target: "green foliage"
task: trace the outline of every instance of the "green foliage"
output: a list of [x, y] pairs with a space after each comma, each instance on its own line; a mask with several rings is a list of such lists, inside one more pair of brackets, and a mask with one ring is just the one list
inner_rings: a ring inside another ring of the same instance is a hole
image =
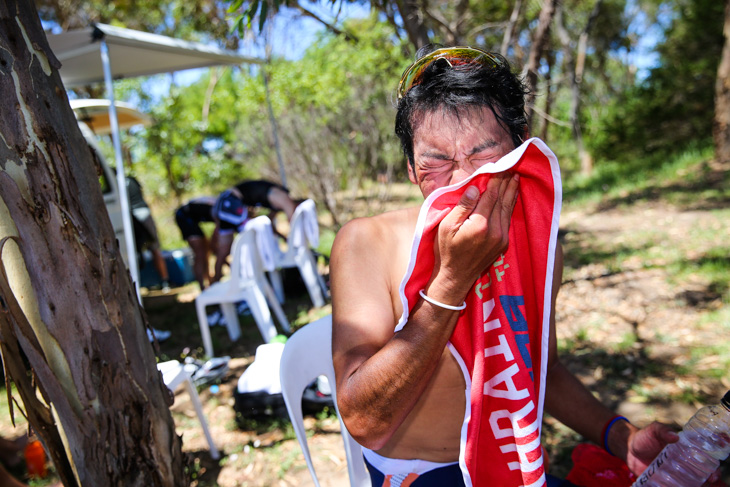
[[[333, 193], [365, 178], [375, 179], [378, 174], [395, 174], [401, 161], [396, 138], [391, 135], [394, 115], [391, 102], [395, 83], [407, 61], [392, 40], [392, 28], [373, 17], [346, 23], [346, 28], [358, 36], [359, 42], [353, 43], [326, 32], [296, 61], [276, 59], [267, 67], [271, 105], [275, 116], [283, 161], [287, 171], [287, 182], [298, 197], [313, 197], [334, 214], [336, 226], [338, 210]], [[277, 178], [278, 172], [270, 121], [267, 115], [265, 92], [260, 75], [243, 81], [240, 87], [241, 93], [233, 141], [226, 148], [227, 152], [259, 169], [263, 176]]]
[[[269, 94], [288, 183], [295, 197], [312, 197], [335, 215], [335, 226], [346, 217], [333, 196], [337, 191], [384, 174], [391, 178], [405, 175], [400, 150], [392, 129], [394, 114], [392, 103], [396, 80], [408, 62], [393, 40], [393, 28], [373, 18], [347, 22], [347, 28], [358, 35], [359, 43], [352, 43], [332, 34], [323, 33], [298, 61], [275, 59], [266, 68]], [[190, 196], [215, 193], [243, 179], [262, 177], [279, 181], [279, 171], [265, 85], [261, 68], [248, 71], [227, 68], [212, 71], [188, 86], [171, 85], [167, 96], [153, 103], [142, 94], [136, 104], [153, 117], [154, 125], [127, 138], [125, 145], [133, 148], [133, 172], [143, 177], [148, 194], [153, 193], [160, 199], [174, 199], [179, 203]], [[118, 91], [121, 99], [134, 98], [135, 86], [124, 84]], [[143, 93], [142, 85], [135, 85]]]
[[131, 0], [117, 0], [113, 2], [98, 0], [67, 0], [63, 1], [35, 0], [40, 17], [45, 21], [59, 26], [65, 30], [87, 26], [93, 22], [97, 22], [196, 41], [215, 42], [231, 49], [238, 45], [238, 37], [231, 35], [226, 17], [227, 13], [224, 4], [217, 0], [197, 0], [193, 2], [181, 0], [146, 0], [142, 2]]
[[587, 201], [596, 201], [603, 198], [609, 197], [628, 200], [627, 195], [632, 194], [640, 196], [649, 188], [656, 185], [660, 182], [678, 178], [682, 174], [693, 171], [696, 166], [710, 157], [711, 149], [707, 147], [702, 150], [690, 149], [685, 152], [677, 154], [670, 158], [660, 155], [640, 157], [636, 156], [604, 161], [599, 165], [591, 176], [587, 177], [577, 174], [564, 180], [564, 200], [573, 204], [581, 204]]
[[247, 6], [244, 6], [244, 0], [234, 0], [228, 8], [228, 13], [235, 13], [240, 9], [241, 13], [233, 17], [233, 22], [232, 31], [238, 32], [242, 37], [247, 30], [251, 30], [255, 19], [258, 18], [258, 31], [262, 32], [266, 21], [270, 14], [277, 13], [281, 6], [290, 6], [290, 0], [281, 0], [265, 1], [255, 0], [248, 2]]
[[134, 166], [134, 172], [143, 174], [148, 187], [152, 187], [158, 197], [174, 197], [180, 200], [186, 195], [220, 191], [236, 180], [255, 175], [255, 171], [243, 171], [228, 158], [222, 148], [233, 142], [231, 127], [236, 126], [236, 112], [234, 108], [238, 102], [240, 91], [237, 87], [241, 73], [231, 68], [216, 68], [189, 86], [172, 85], [168, 96], [149, 107], [148, 112], [155, 122], [135, 137], [137, 153], [134, 159], [141, 162]]
[[[237, 32], [242, 38], [247, 31], [257, 31], [261, 34], [268, 19], [275, 15], [284, 7], [291, 7], [296, 6], [304, 9], [303, 3], [296, 0], [232, 0], [230, 5], [227, 10], [228, 14], [233, 14], [231, 32]], [[328, 0], [325, 2], [335, 6], [338, 0]], [[309, 2], [312, 3], [322, 3], [320, 2]], [[253, 29], [255, 25], [258, 29]], [[341, 3], [345, 0], [339, 0]]]
[[631, 154], [659, 151], [665, 152], [686, 146], [692, 142], [707, 142], [711, 140], [711, 127], [714, 104], [714, 85], [723, 42], [724, 4], [715, 0], [683, 0], [676, 2], [676, 16], [665, 31], [665, 41], [658, 46], [660, 63], [641, 84], [614, 97], [605, 116], [601, 121], [604, 128], [591, 139], [592, 150], [596, 153], [610, 154], [614, 153]]

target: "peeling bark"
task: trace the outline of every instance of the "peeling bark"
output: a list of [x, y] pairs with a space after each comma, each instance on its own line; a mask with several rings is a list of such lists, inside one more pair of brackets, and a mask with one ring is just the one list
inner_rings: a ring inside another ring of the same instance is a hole
[[[178, 486], [186, 484], [180, 439], [175, 433], [169, 409], [170, 395], [157, 371], [155, 357], [146, 335], [143, 316], [131, 281], [122, 259], [103, 201], [90, 150], [78, 128], [58, 73], [60, 65], [50, 50], [32, 2], [9, 0], [0, 4], [0, 216], [0, 349], [7, 372], [17, 385], [30, 422], [49, 447], [55, 465], [66, 486]], [[21, 352], [28, 358], [34, 380], [30, 379], [21, 360]]]

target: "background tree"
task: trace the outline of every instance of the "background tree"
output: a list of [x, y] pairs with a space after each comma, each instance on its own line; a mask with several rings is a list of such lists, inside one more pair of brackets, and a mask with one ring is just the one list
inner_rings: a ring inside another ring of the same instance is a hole
[[526, 98], [525, 109], [529, 126], [531, 125], [533, 108], [538, 85], [538, 70], [545, 48], [549, 41], [550, 29], [557, 7], [558, 0], [544, 0], [541, 9], [529, 52], [527, 64], [524, 69], [526, 87], [529, 93]]
[[[103, 201], [91, 153], [76, 124], [58, 73], [59, 63], [51, 53], [33, 3], [11, 0], [0, 4], [0, 134], [0, 312], [0, 349], [7, 374], [16, 384], [31, 425], [47, 445], [64, 485], [184, 486], [185, 480], [181, 445], [169, 411], [170, 395], [158, 372], [135, 291], [121, 257]], [[26, 370], [24, 357], [31, 368]]]
[[712, 123], [715, 104], [715, 86], [721, 54], [723, 47], [724, 4], [715, 0], [676, 0], [674, 11], [665, 14], [664, 40], [657, 46], [659, 62], [643, 80], [612, 97], [605, 115], [601, 120], [602, 128], [591, 140], [594, 152], [627, 156], [646, 153], [671, 151], [699, 145], [706, 145], [712, 143]]
[[725, 7], [724, 26], [723, 30], [725, 40], [720, 64], [718, 68], [715, 93], [715, 115], [713, 129], [713, 133], [716, 150], [716, 158], [720, 161], [730, 161], [730, 0], [727, 0]]
[[[355, 43], [327, 32], [296, 61], [274, 59], [268, 68], [272, 106], [276, 117], [288, 181], [295, 196], [311, 197], [331, 213], [336, 228], [351, 217], [350, 208], [342, 208], [334, 195], [341, 190], [350, 190], [354, 193], [362, 186], [378, 180], [384, 183], [403, 173], [402, 160], [397, 140], [392, 133], [394, 91], [397, 80], [406, 61], [398, 45], [392, 43], [393, 30], [374, 15], [369, 18], [347, 22], [344, 27], [360, 40]], [[260, 75], [251, 76], [241, 72], [236, 120], [231, 122], [233, 133], [220, 150], [241, 175], [255, 173], [277, 180], [278, 170], [269, 121], [264, 110], [266, 99]], [[387, 192], [387, 184], [383, 184], [380, 192]], [[377, 207], [377, 200], [367, 202]]]
[[240, 41], [238, 37], [230, 32], [225, 5], [218, 0], [197, 0], [193, 2], [178, 0], [146, 0], [142, 2], [125, 0], [112, 2], [98, 0], [34, 0], [41, 19], [51, 25], [56, 25], [65, 31], [87, 27], [93, 23], [102, 23], [122, 26], [132, 29], [191, 40], [214, 42], [224, 47], [235, 49]]
[[570, 39], [565, 28], [562, 24], [562, 15], [560, 15], [561, 21], [557, 22], [557, 31], [564, 49], [566, 66], [575, 66], [568, 74], [570, 80], [571, 94], [570, 122], [583, 173], [589, 175], [592, 170], [592, 158], [585, 148], [580, 122], [578, 117], [581, 99], [580, 89], [582, 84], [586, 61], [588, 40], [589, 33], [601, 10], [602, 0], [597, 0], [582, 31], [578, 37], [575, 57], [570, 46]]

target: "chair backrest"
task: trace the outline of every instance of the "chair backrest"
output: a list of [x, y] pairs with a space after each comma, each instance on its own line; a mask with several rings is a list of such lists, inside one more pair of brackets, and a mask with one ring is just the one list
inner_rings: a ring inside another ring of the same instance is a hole
[[290, 231], [287, 240], [287, 246], [290, 251], [298, 247], [316, 247], [319, 243], [319, 228], [316, 213], [316, 208], [313, 200], [307, 199], [298, 205], [293, 214], [290, 224]]
[[235, 290], [240, 284], [243, 270], [242, 263], [245, 258], [241, 255], [244, 251], [244, 246], [251, 241], [251, 236], [244, 231], [238, 234], [234, 240], [231, 249], [231, 254], [233, 258], [230, 268], [230, 284]]
[[334, 369], [332, 362], [331, 336], [332, 332], [332, 319], [330, 315], [306, 325], [294, 333], [287, 341], [281, 358], [280, 375], [283, 397], [308, 467], [316, 487], [320, 486], [313, 466], [304, 428], [301, 399], [306, 386], [319, 376], [324, 374], [330, 385], [340, 426], [347, 459], [350, 485], [354, 487], [363, 487], [372, 485], [363, 460], [361, 446], [351, 437], [339, 415], [337, 407]]
[[[254, 280], [259, 283], [264, 277], [264, 272], [262, 263], [256, 240], [256, 230], [255, 226], [246, 225], [243, 231], [236, 236], [232, 245], [231, 253], [233, 257], [231, 265], [231, 270], [230, 285], [235, 287], [244, 285], [245, 281]], [[267, 217], [264, 216], [256, 218], [263, 218], [268, 221]]]
[[244, 226], [244, 230], [253, 230], [255, 235], [256, 243], [256, 247], [263, 271], [273, 271], [276, 267], [276, 262], [280, 252], [279, 245], [274, 235], [271, 218], [265, 216], [259, 216], [248, 221]]

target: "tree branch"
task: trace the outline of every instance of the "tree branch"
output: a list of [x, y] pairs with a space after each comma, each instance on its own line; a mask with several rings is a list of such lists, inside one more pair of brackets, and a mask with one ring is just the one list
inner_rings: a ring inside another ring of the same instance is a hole
[[506, 56], [508, 50], [515, 33], [515, 29], [521, 12], [523, 1], [521, 0], [516, 0], [515, 4], [506, 27], [502, 42], [500, 49], [501, 55]]
[[475, 27], [468, 31], [465, 37], [468, 38], [472, 38], [476, 36], [480, 32], [488, 30], [488, 29], [497, 28], [497, 29], [505, 27], [507, 23], [503, 21], [493, 22], [485, 23]]
[[452, 29], [447, 20], [436, 13], [429, 10], [425, 4], [422, 8], [424, 15], [441, 27], [444, 32], [451, 38], [447, 40], [449, 43], [453, 43], [457, 41], [458, 37], [456, 33]]
[[410, 41], [414, 46], [416, 50], [422, 47], [430, 42], [429, 36], [420, 13], [419, 9], [414, 0], [394, 0], [402, 20], [404, 28]]
[[317, 21], [324, 25], [329, 30], [337, 35], [341, 35], [345, 37], [348, 41], [358, 42], [359, 41], [357, 37], [350, 33], [340, 29], [333, 24], [328, 22], [312, 12], [303, 7], [298, 1], [294, 7], [299, 10], [303, 15], [312, 18]]
[[533, 107], [533, 111], [544, 119], [551, 123], [561, 126], [570, 128], [572, 125], [571, 123], [560, 120], [546, 113], [535, 105]]

